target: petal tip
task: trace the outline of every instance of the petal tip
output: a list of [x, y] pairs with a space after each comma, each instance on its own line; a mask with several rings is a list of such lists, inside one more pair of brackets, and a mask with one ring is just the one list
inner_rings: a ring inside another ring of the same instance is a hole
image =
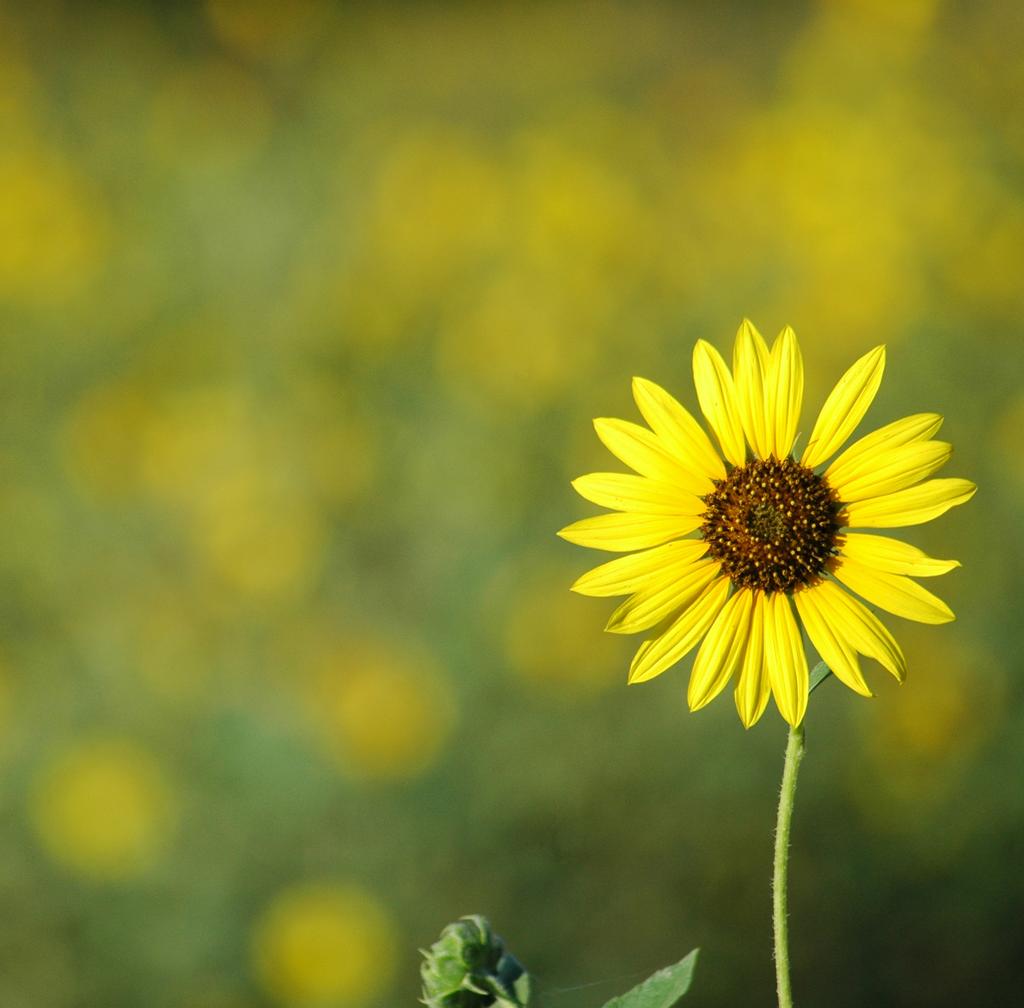
[[587, 575], [581, 575], [568, 587], [570, 592], [586, 596], [585, 592], [580, 590], [582, 585], [584, 585]]

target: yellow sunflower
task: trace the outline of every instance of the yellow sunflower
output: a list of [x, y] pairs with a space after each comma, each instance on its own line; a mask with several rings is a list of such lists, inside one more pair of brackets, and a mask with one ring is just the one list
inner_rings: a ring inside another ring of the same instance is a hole
[[698, 340], [692, 359], [699, 405], [721, 449], [721, 456], [692, 415], [656, 383], [634, 377], [632, 394], [649, 428], [618, 419], [595, 419], [596, 433], [609, 450], [637, 474], [593, 473], [572, 482], [583, 498], [614, 511], [571, 524], [558, 535], [578, 545], [627, 554], [593, 569], [574, 582], [573, 591], [592, 596], [629, 596], [611, 615], [606, 630], [618, 633], [651, 632], [633, 657], [628, 682], [643, 682], [661, 674], [698, 646], [687, 693], [691, 711], [705, 706], [737, 675], [734, 697], [741, 721], [748, 728], [761, 717], [771, 693], [785, 720], [796, 727], [805, 715], [809, 685], [808, 662], [793, 605], [813, 646], [834, 675], [856, 692], [870, 697], [857, 655], [872, 657], [902, 682], [907, 663], [893, 635], [855, 595], [892, 614], [926, 623], [945, 623], [955, 616], [946, 604], [911, 578], [941, 575], [960, 565], [957, 561], [932, 559], [912, 545], [886, 536], [847, 530], [909, 526], [928, 521], [974, 496], [976, 485], [960, 478], [928, 479], [950, 458], [951, 444], [932, 439], [943, 419], [924, 412], [900, 419], [865, 435], [836, 456], [867, 411], [881, 382], [886, 349], [879, 345], [854, 363], [827, 397], [799, 460], [793, 456], [803, 392], [803, 361], [794, 331], [786, 326], [770, 348], [753, 325], [744, 320], [737, 334], [731, 372], [714, 346]]

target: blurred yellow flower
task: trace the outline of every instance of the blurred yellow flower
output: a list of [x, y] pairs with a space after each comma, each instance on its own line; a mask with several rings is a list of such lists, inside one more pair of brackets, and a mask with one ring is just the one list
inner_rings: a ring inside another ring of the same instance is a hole
[[86, 289], [104, 263], [107, 250], [108, 228], [105, 210], [89, 184], [60, 153], [28, 146], [6, 151], [0, 161], [0, 289], [0, 299], [36, 306], [62, 301]]
[[508, 668], [524, 682], [543, 692], [569, 695], [601, 691], [617, 681], [624, 655], [619, 642], [602, 637], [598, 632], [604, 621], [592, 603], [567, 595], [564, 589], [565, 573], [561, 568], [549, 568], [523, 577], [521, 570], [513, 586], [503, 576], [492, 586], [487, 606], [502, 614], [499, 637]]
[[153, 399], [143, 389], [123, 381], [110, 381], [89, 388], [73, 406], [66, 417], [63, 443], [65, 463], [79, 489], [91, 495], [102, 497], [115, 497], [137, 492], [141, 488], [144, 431], [153, 415]]
[[[853, 764], [859, 769], [849, 775], [849, 788], [865, 817], [886, 833], [919, 833], [920, 821], [908, 813], [908, 807], [920, 811], [941, 807], [944, 802], [958, 804], [958, 797], [986, 742], [1004, 730], [1008, 684], [999, 662], [982, 648], [959, 639], [937, 641], [929, 635], [911, 631], [919, 671], [905, 688], [890, 694], [878, 716], [859, 723], [858, 741], [861, 752]], [[970, 820], [952, 826], [940, 836], [920, 836], [928, 856], [948, 861], [964, 841]]]
[[417, 776], [429, 768], [438, 757], [451, 732], [456, 712], [455, 699], [450, 686], [429, 655], [409, 648], [400, 649], [382, 641], [359, 640], [336, 645], [316, 658], [308, 686], [309, 711], [320, 741], [346, 773], [381, 779], [404, 779]]
[[572, 590], [591, 597], [629, 596], [611, 615], [606, 629], [616, 633], [651, 632], [630, 665], [629, 682], [644, 682], [671, 668], [698, 645], [687, 694], [691, 711], [707, 705], [736, 677], [735, 704], [746, 728], [759, 720], [771, 694], [786, 721], [795, 727], [803, 720], [809, 692], [808, 665], [793, 604], [814, 647], [837, 678], [860, 695], [872, 695], [860, 671], [858, 654], [873, 658], [902, 681], [907, 661], [889, 631], [854, 595], [896, 615], [933, 625], [954, 619], [950, 607], [911, 578], [941, 575], [959, 566], [958, 561], [933, 559], [903, 541], [846, 530], [902, 527], [928, 522], [975, 495], [976, 486], [965, 479], [927, 479], [949, 459], [953, 446], [931, 439], [943, 420], [937, 414], [916, 414], [867, 434], [840, 453], [872, 403], [884, 371], [885, 347], [876, 347], [850, 366], [825, 401], [798, 461], [792, 454], [799, 426], [804, 382], [802, 355], [792, 328], [783, 329], [771, 349], [748, 320], [737, 330], [732, 372], [712, 345], [698, 340], [693, 353], [694, 380], [700, 407], [719, 444], [721, 455], [688, 411], [656, 384], [634, 377], [633, 396], [650, 429], [620, 419], [595, 419], [597, 434], [610, 451], [638, 474], [592, 473], [572, 484], [584, 499], [613, 510], [572, 524], [558, 534], [579, 545], [631, 555], [603, 564], [576, 580]]
[[905, 31], [922, 31], [930, 27], [934, 20], [939, 0], [900, 0], [896, 3], [885, 0], [821, 0], [822, 6], [833, 11], [835, 15], [843, 15], [849, 18], [863, 19], [867, 23], [884, 30], [901, 29]]
[[511, 222], [516, 234], [516, 254], [535, 269], [549, 271], [576, 296], [587, 295], [603, 301], [648, 264], [654, 253], [654, 220], [650, 209], [627, 172], [617, 169], [610, 150], [601, 157], [574, 148], [553, 131], [534, 131], [520, 137], [516, 179], [518, 194], [517, 212]]
[[571, 302], [543, 276], [504, 271], [451, 303], [446, 309], [439, 342], [439, 369], [449, 385], [461, 394], [476, 396], [482, 404], [491, 408], [495, 397], [523, 406], [540, 406], [550, 401], [572, 378], [577, 378], [592, 356], [595, 343], [582, 337], [593, 329], [588, 308]]
[[282, 472], [264, 464], [238, 465], [221, 474], [221, 478], [196, 500], [191, 511], [191, 534], [198, 551], [213, 573], [226, 585], [257, 600], [274, 600], [293, 597], [307, 589], [318, 571], [326, 532], [322, 516], [303, 488], [291, 481]]
[[132, 741], [111, 737], [80, 741], [51, 759], [37, 776], [33, 784], [30, 801], [31, 817], [43, 846], [56, 861], [77, 874], [100, 881], [130, 879], [147, 871], [158, 859], [169, 842], [176, 818], [176, 801], [167, 775], [152, 754]]
[[933, 775], [937, 763], [959, 763], [991, 735], [998, 732], [1005, 712], [1007, 676], [998, 659], [984, 647], [962, 636], [940, 641], [917, 626], [908, 628], [908, 634], [919, 657], [920, 675], [915, 677], [911, 690], [898, 690], [886, 704], [879, 720], [871, 731], [864, 731], [864, 745], [880, 769], [898, 775], [898, 768], [891, 767], [891, 753], [898, 750], [906, 755], [902, 767], [912, 774], [914, 763], [926, 764]]
[[365, 252], [378, 261], [394, 286], [387, 296], [434, 300], [443, 294], [445, 284], [477, 265], [501, 245], [508, 209], [506, 183], [498, 166], [476, 138], [453, 129], [437, 127], [404, 132], [384, 150], [366, 207]]
[[389, 914], [373, 894], [354, 886], [319, 882], [294, 886], [278, 894], [256, 925], [252, 947], [255, 972], [268, 994], [284, 1006], [319, 1008], [329, 1005], [359, 1007], [380, 996], [389, 988], [394, 970], [396, 941], [395, 929]]
[[[694, 161], [683, 188], [696, 198], [682, 201], [676, 218], [688, 263], [711, 298], [723, 285], [743, 291], [765, 311], [800, 318], [801, 325], [833, 334], [819, 352], [837, 361], [869, 331], [876, 340], [893, 342], [914, 329], [915, 321], [926, 315], [933, 268], [945, 269], [946, 257], [975, 244], [962, 233], [974, 216], [979, 161], [968, 119], [950, 117], [939, 130], [912, 54], [921, 33], [872, 19], [864, 10], [889, 11], [894, 22], [915, 9], [922, 12], [931, 3], [887, 4], [866, 0], [862, 4], [829, 3], [807, 22], [780, 59], [777, 95], [761, 106], [743, 106], [723, 127], [727, 138]], [[981, 231], [994, 226], [986, 217]]]
[[[1021, 302], [1021, 284], [1017, 270], [1006, 269], [1006, 264], [1015, 261], [1024, 245], [1024, 200], [1016, 186], [993, 186], [983, 191], [975, 191], [970, 198], [976, 212], [955, 220], [957, 236], [943, 262], [948, 274], [950, 288], [961, 298], [980, 312], [997, 311], [1012, 317], [1019, 309]], [[975, 335], [975, 339], [985, 338], [989, 334], [983, 326]], [[998, 340], [1002, 335], [997, 326], [991, 336]]]
[[207, 569], [221, 584], [257, 601], [274, 602], [297, 597], [309, 588], [318, 573], [327, 531], [324, 512], [311, 488], [306, 453], [319, 442], [291, 429], [282, 417], [256, 403], [244, 388], [227, 385], [182, 390], [164, 398], [142, 434], [145, 451], [141, 464], [145, 482], [156, 493], [180, 509], [197, 553]]
[[[235, 459], [257, 451], [252, 441], [266, 434], [267, 424], [256, 413], [244, 388], [232, 383], [176, 387], [157, 399], [153, 415], [143, 432], [143, 476], [149, 489], [157, 496], [186, 508], [204, 488], [216, 483], [220, 472]], [[209, 334], [210, 341], [219, 338], [214, 327]]]

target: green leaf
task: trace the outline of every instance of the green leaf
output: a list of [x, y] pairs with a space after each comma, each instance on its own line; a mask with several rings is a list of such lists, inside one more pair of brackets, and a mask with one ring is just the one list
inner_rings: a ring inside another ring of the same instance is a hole
[[822, 682], [832, 674], [830, 668], [826, 665], [824, 661], [820, 661], [810, 673], [809, 682], [809, 693], [819, 686]]
[[699, 950], [695, 950], [673, 966], [661, 969], [639, 985], [628, 992], [607, 1002], [604, 1008], [673, 1008], [688, 990], [690, 986], [693, 972]]

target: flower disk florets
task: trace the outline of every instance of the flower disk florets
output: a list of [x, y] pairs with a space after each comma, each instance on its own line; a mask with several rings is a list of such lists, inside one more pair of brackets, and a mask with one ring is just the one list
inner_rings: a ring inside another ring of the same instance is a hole
[[722, 571], [737, 586], [769, 592], [788, 592], [820, 582], [827, 560], [836, 553], [836, 537], [840, 526], [837, 517], [840, 506], [833, 490], [821, 476], [791, 458], [780, 460], [769, 458], [734, 468], [724, 480], [715, 480], [715, 490], [703, 498], [706, 505], [702, 534], [708, 545], [708, 554], [722, 563]]

